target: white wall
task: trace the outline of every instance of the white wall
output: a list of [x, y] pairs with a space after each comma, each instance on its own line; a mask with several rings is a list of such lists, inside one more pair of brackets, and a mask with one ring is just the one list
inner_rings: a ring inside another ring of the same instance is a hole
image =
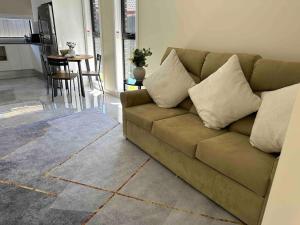
[[18, 44], [12, 45], [14, 44], [10, 44], [8, 45], [2, 45], [0, 46], [5, 46], [7, 57], [7, 61], [0, 61], [0, 71], [22, 70], [29, 69], [34, 69], [33, 62], [33, 54], [32, 52], [31, 45], [25, 44]]
[[31, 2], [30, 0], [0, 0], [0, 16], [17, 17], [32, 17]]
[[139, 0], [138, 8], [139, 12], [138, 25], [139, 47], [152, 48], [154, 55], [149, 59], [150, 71], [159, 65], [160, 59], [167, 46], [174, 46], [188, 48], [223, 52], [236, 52], [257, 53], [268, 58], [290, 60], [300, 60], [300, 1], [298, 0], [254, 0], [248, 1], [242, 0], [216, 0], [212, 1], [204, 0]]
[[100, 15], [101, 19], [102, 39], [102, 49], [103, 63], [104, 83], [106, 91], [107, 91], [113, 94], [117, 92], [118, 86], [117, 88], [116, 63], [115, 48], [116, 50], [115, 41], [115, 27], [114, 0], [100, 0]]
[[52, 0], [53, 8], [57, 35], [58, 47], [60, 49], [67, 49], [66, 42], [70, 41], [72, 42], [76, 42], [75, 50], [77, 54], [85, 54], [86, 51], [85, 46], [85, 39], [84, 35], [85, 35], [83, 15], [82, 4], [81, 0]]
[[299, 176], [300, 166], [300, 143], [299, 139], [300, 129], [300, 92], [295, 104], [294, 110], [292, 114], [290, 124], [287, 132], [287, 136], [284, 144], [275, 176], [266, 209], [262, 225], [298, 225], [300, 222], [300, 180]]

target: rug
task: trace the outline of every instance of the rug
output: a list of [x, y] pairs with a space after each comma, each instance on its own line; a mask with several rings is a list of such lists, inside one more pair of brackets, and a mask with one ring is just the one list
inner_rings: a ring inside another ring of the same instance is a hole
[[[78, 113], [70, 114], [23, 125], [4, 128], [0, 128], [0, 224], [78, 224], [96, 208], [100, 204], [102, 199], [108, 197], [109, 193], [100, 193], [90, 189], [44, 177], [45, 172], [69, 159], [73, 155], [78, 153], [120, 124], [97, 110], [91, 110]], [[70, 207], [65, 207], [62, 205], [67, 205]], [[53, 207], [54, 202], [56, 206]]]

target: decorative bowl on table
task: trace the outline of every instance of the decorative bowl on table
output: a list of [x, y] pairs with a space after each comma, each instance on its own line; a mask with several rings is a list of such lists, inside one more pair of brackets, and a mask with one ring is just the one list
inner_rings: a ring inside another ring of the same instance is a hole
[[66, 56], [69, 52], [69, 49], [63, 49], [61, 50], [60, 51], [60, 52], [62, 56]]

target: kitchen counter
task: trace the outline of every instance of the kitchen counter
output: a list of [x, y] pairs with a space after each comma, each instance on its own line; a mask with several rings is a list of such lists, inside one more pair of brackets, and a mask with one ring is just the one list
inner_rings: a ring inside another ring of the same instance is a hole
[[26, 44], [41, 45], [40, 43], [34, 43], [26, 41], [24, 38], [0, 38], [0, 45], [15, 44]]
[[40, 45], [32, 44], [33, 43], [17, 42], [18, 43], [12, 42], [5, 42], [5, 44], [0, 42], [0, 46], [5, 46], [6, 60], [2, 61], [0, 61], [0, 72], [11, 71], [29, 70], [33, 70], [42, 71], [42, 67], [40, 55], [41, 53], [40, 49]]

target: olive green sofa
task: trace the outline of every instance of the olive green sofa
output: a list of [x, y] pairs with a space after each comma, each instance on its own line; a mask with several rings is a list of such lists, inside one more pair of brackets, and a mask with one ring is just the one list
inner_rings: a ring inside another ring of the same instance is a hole
[[[123, 107], [123, 131], [126, 138], [137, 145], [147, 153], [160, 162], [188, 183], [244, 222], [248, 224], [260, 224], [279, 156], [265, 153], [251, 146], [249, 142], [249, 138], [255, 117], [253, 114], [235, 122], [223, 130], [216, 130], [205, 128], [189, 97], [175, 108], [169, 109], [160, 108], [153, 102], [146, 89], [140, 90], [121, 93], [121, 100]], [[243, 71], [254, 92], [270, 91], [300, 82], [300, 63], [291, 63], [262, 59], [259, 55], [237, 54], [239, 58]], [[214, 72], [227, 61], [232, 54], [211, 53], [204, 51], [175, 48], [180, 59], [194, 80], [200, 82]], [[161, 61], [166, 58], [172, 48], [168, 48]]]

